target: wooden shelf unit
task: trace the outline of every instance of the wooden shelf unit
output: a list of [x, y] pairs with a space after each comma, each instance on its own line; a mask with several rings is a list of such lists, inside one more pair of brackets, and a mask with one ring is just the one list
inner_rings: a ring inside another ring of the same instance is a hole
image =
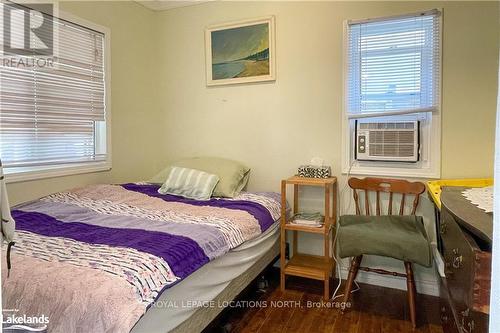
[[[330, 254], [331, 251], [330, 246], [333, 238], [332, 229], [336, 222], [337, 208], [337, 181], [336, 177], [321, 179], [294, 176], [282, 181], [281, 186], [282, 209], [281, 214], [281, 244], [280, 265], [281, 269], [280, 280], [281, 291], [285, 290], [286, 275], [292, 275], [324, 281], [324, 298], [326, 302], [330, 297], [330, 277], [335, 267], [335, 263]], [[286, 208], [286, 194], [288, 185], [293, 185], [294, 192], [293, 207], [293, 214], [298, 213], [299, 209], [299, 186], [316, 186], [323, 187], [325, 192], [325, 198], [324, 213], [325, 219], [324, 224], [321, 228], [300, 225], [290, 224], [287, 219]], [[298, 253], [298, 231], [320, 234], [322, 234], [324, 239], [324, 255], [322, 256], [303, 254]], [[287, 229], [293, 231], [293, 247], [290, 260], [287, 262], [285, 257], [286, 245], [286, 233]]]

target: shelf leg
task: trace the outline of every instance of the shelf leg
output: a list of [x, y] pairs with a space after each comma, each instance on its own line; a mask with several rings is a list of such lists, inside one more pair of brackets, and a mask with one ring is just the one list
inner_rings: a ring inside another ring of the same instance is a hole
[[330, 281], [329, 274], [325, 277], [324, 284], [324, 300], [325, 302], [329, 301], [330, 297]]
[[280, 266], [280, 287], [281, 291], [285, 291], [285, 270], [286, 260], [285, 256], [286, 250], [286, 231], [283, 226], [281, 229], [281, 237]]
[[298, 254], [298, 231], [294, 230], [293, 233], [293, 252], [290, 256], [290, 257], [295, 255]]
[[329, 232], [330, 222], [331, 224], [330, 215], [331, 200], [330, 193], [330, 185], [326, 184], [328, 185], [325, 185], [325, 194], [324, 221], [325, 228], [324, 241], [324, 255], [326, 260], [328, 261], [330, 257], [330, 247]]
[[284, 271], [286, 263], [285, 252], [286, 254], [286, 239], [285, 232], [287, 232], [282, 227], [281, 234], [281, 241], [280, 262], [280, 288], [283, 293], [285, 290], [285, 275]]
[[281, 186], [281, 223], [280, 227], [281, 231], [280, 240], [280, 288], [283, 293], [285, 290], [285, 275], [284, 271], [286, 263], [286, 234], [285, 225], [287, 216], [286, 215], [286, 181], [282, 181]]
[[[293, 210], [293, 215], [297, 214], [299, 210], [298, 206], [299, 196], [299, 188], [297, 184], [294, 184], [294, 191]], [[296, 255], [298, 252], [298, 232], [294, 230], [293, 233], [293, 254], [290, 255]]]

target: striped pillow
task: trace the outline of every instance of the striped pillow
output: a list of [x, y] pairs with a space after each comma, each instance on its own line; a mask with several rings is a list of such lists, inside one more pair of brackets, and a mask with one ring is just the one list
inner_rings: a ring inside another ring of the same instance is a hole
[[158, 191], [161, 194], [169, 194], [181, 196], [187, 198], [198, 200], [209, 200], [216, 186], [219, 181], [219, 177], [217, 175], [211, 174], [198, 170], [172, 166], [165, 182]]

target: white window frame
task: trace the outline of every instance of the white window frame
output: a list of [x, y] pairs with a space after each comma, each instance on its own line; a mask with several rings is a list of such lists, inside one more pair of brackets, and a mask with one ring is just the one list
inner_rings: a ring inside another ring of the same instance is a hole
[[107, 171], [111, 170], [112, 166], [111, 135], [111, 36], [111, 30], [107, 27], [95, 23], [63, 11], [58, 11], [55, 16], [59, 18], [99, 32], [104, 34], [104, 57], [105, 111], [105, 126], [100, 126], [101, 128], [96, 131], [96, 145], [102, 148], [105, 144], [106, 152], [106, 160], [98, 162], [88, 162], [41, 166], [10, 168], [4, 168], [5, 179], [6, 183], [13, 183], [41, 179], [82, 174], [89, 173]]
[[[342, 174], [352, 175], [381, 176], [406, 177], [417, 178], [440, 178], [441, 174], [441, 124], [442, 102], [442, 62], [443, 10], [439, 9], [441, 14], [438, 18], [439, 22], [440, 36], [439, 42], [440, 54], [439, 63], [440, 77], [438, 111], [424, 113], [414, 116], [397, 116], [403, 119], [420, 120], [420, 139], [422, 154], [421, 161], [415, 163], [405, 162], [363, 161], [357, 161], [354, 157], [355, 134], [354, 127], [354, 120], [348, 118], [348, 70], [349, 66], [348, 59], [349, 42], [348, 37], [348, 19], [343, 22], [343, 96], [341, 136], [341, 168]], [[399, 15], [377, 18], [375, 19], [389, 19], [410, 16], [414, 14], [403, 14]], [[389, 121], [394, 120], [393, 116], [385, 118]]]

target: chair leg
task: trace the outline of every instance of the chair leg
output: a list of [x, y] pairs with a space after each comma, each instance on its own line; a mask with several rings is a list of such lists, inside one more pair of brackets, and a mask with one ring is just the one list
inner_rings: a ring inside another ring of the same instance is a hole
[[[356, 256], [358, 257], [354, 257], [351, 263], [347, 280], [345, 290], [344, 289], [343, 303], [346, 304], [349, 300], [352, 289], [352, 286], [357, 275], [362, 258], [362, 256]], [[346, 311], [343, 307], [342, 312]]]
[[416, 328], [416, 306], [415, 302], [416, 298], [416, 290], [413, 272], [411, 262], [404, 262], [407, 278], [407, 294], [410, 313], [410, 317], [413, 329], [414, 328]]

